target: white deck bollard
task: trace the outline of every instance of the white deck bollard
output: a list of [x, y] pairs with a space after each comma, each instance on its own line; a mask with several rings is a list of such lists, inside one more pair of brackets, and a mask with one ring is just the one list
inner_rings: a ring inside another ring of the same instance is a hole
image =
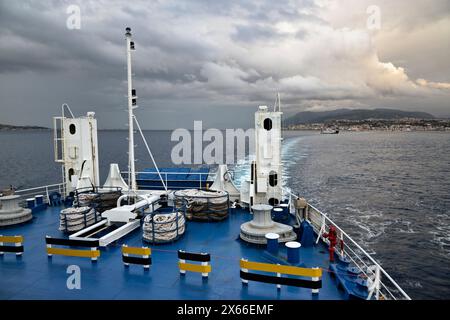
[[295, 241], [290, 241], [292, 242], [287, 242], [285, 245], [287, 249], [287, 259], [290, 264], [298, 264], [300, 261], [300, 249], [301, 245], [300, 243]]

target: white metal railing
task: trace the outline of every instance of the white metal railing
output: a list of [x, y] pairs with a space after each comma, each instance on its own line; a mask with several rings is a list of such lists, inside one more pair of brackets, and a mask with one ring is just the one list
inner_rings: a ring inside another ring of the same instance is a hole
[[[206, 181], [208, 181], [208, 177], [210, 177], [210, 179], [214, 181], [215, 177], [215, 173], [209, 173], [211, 172], [206, 173], [198, 172], [169, 172], [159, 171], [159, 173], [155, 170], [155, 171], [136, 172], [136, 176], [139, 174], [154, 174], [158, 175], [160, 174], [161, 176], [164, 180], [165, 185], [170, 189], [175, 189], [179, 188], [181, 189], [185, 189], [185, 187], [181, 186], [172, 186], [174, 185], [169, 186], [168, 184], [170, 176], [176, 175], [180, 175], [184, 174], [188, 175], [199, 176], [194, 179], [188, 180], [178, 180], [181, 181], [190, 181], [194, 182], [198, 181], [199, 185], [198, 184], [199, 188], [200, 189], [204, 188], [205, 181], [201, 179], [206, 176]], [[123, 171], [120, 173], [126, 176], [127, 176], [129, 172], [127, 171]], [[175, 181], [177, 180], [172, 180]]]
[[58, 184], [53, 184], [36, 187], [18, 190], [15, 190], [15, 194], [20, 195], [22, 196], [22, 200], [25, 200], [27, 198], [33, 197], [37, 195], [43, 195], [47, 202], [49, 202], [49, 194], [52, 192], [58, 192], [64, 197], [66, 196], [65, 191], [64, 184], [62, 183], [56, 183]]
[[[322, 240], [328, 243], [328, 240], [321, 237], [322, 233], [327, 231], [332, 224], [336, 229], [344, 245], [342, 250], [340, 248], [340, 253], [349, 258], [361, 271], [369, 280], [372, 291], [370, 295], [371, 297], [374, 290], [376, 298], [377, 297], [396, 300], [399, 299], [405, 299], [410, 300], [410, 297], [406, 293], [378, 263], [353, 239], [341, 228], [325, 214], [310, 204], [308, 204], [307, 214], [307, 218], [313, 227], [314, 230]], [[323, 232], [319, 232], [321, 228]]]
[[[380, 264], [375, 261], [368, 252], [367, 252], [341, 228], [324, 213], [309, 203], [308, 204], [306, 218], [311, 225], [318, 236], [317, 241], [321, 240], [328, 244], [328, 239], [323, 238], [322, 234], [328, 231], [332, 224], [336, 229], [340, 238], [344, 245], [341, 249], [338, 245], [337, 252], [346, 257], [360, 270], [369, 281], [369, 300], [374, 296], [377, 299], [412, 300], [409, 296], [386, 271], [382, 268]], [[292, 204], [292, 197], [296, 198], [299, 197], [288, 190], [284, 190], [289, 194], [290, 204]]]

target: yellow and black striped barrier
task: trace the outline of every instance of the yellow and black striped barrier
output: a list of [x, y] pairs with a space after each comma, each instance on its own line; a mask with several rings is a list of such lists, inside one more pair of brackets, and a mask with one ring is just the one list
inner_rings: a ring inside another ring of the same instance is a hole
[[[100, 250], [98, 250], [99, 244], [99, 240], [82, 240], [68, 239], [54, 238], [46, 236], [47, 253], [48, 257], [52, 257], [52, 255], [60, 255], [65, 256], [78, 257], [91, 258], [92, 261], [96, 261], [100, 255]], [[64, 246], [75, 247], [90, 248], [90, 250], [82, 249], [60, 248], [56, 248], [52, 245], [59, 245]]]
[[[254, 262], [243, 259], [240, 259], [240, 266], [241, 269], [240, 274], [243, 284], [247, 285], [249, 281], [253, 281], [276, 284], [278, 289], [281, 289], [281, 285], [300, 287], [312, 289], [312, 294], [317, 294], [322, 286], [322, 268], [304, 268], [292, 266], [270, 264], [266, 263]], [[276, 276], [249, 272], [248, 270], [272, 273], [276, 273]], [[307, 278], [311, 278], [311, 280], [307, 280], [299, 278], [286, 277], [282, 277], [282, 275], [286, 275]]]
[[6, 252], [7, 253], [14, 253], [18, 256], [22, 255], [24, 251], [24, 245], [23, 247], [24, 237], [18, 235], [14, 236], [4, 236], [0, 235], [0, 255], [2, 255]]
[[152, 263], [151, 253], [151, 249], [148, 247], [130, 247], [126, 245], [122, 245], [122, 259], [125, 266], [129, 266], [129, 264], [135, 264], [142, 265], [146, 269], [150, 268], [150, 266]]
[[[185, 275], [187, 271], [201, 273], [203, 278], [208, 278], [209, 274], [212, 270], [210, 263], [211, 258], [209, 253], [195, 253], [179, 250], [178, 253], [180, 274]], [[201, 264], [186, 263], [186, 260], [194, 261], [197, 262], [201, 262]]]

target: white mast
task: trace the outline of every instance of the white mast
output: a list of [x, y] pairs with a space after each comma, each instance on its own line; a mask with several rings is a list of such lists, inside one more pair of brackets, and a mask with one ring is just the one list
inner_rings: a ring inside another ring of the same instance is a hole
[[131, 28], [126, 27], [127, 53], [127, 67], [128, 89], [128, 102], [129, 124], [129, 186], [131, 191], [137, 191], [136, 177], [135, 172], [135, 165], [134, 142], [134, 121], [135, 121], [142, 138], [160, 179], [163, 187], [167, 192], [167, 187], [162, 177], [155, 160], [146, 140], [138, 121], [133, 112], [133, 109], [137, 108], [137, 98], [135, 89], [133, 89], [132, 84], [131, 52], [135, 50], [135, 45], [133, 41], [131, 41]]
[[132, 191], [136, 191], [137, 189], [135, 171], [135, 165], [134, 142], [134, 130], [133, 121], [134, 117], [133, 110], [135, 108], [136, 100], [134, 96], [133, 97], [132, 80], [131, 53], [132, 50], [134, 50], [134, 42], [131, 41], [131, 29], [126, 27], [126, 31], [127, 57], [127, 71], [128, 93], [128, 110], [129, 142], [129, 186]]

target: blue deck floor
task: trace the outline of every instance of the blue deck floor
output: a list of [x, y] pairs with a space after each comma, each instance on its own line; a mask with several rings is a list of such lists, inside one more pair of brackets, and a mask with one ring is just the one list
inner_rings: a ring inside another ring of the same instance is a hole
[[[336, 281], [328, 271], [328, 254], [325, 247], [321, 244], [313, 248], [301, 248], [301, 259], [306, 267], [320, 267], [324, 269], [322, 281], [323, 285], [318, 296], [313, 296], [310, 289], [283, 286], [279, 292], [273, 284], [250, 282], [248, 287], [242, 286], [239, 274], [239, 259], [244, 258], [254, 261], [269, 262], [263, 253], [265, 249], [249, 245], [238, 240], [240, 224], [251, 219], [251, 215], [242, 210], [237, 210], [225, 221], [212, 223], [198, 222], [188, 222], [186, 233], [182, 239], [171, 244], [152, 246], [152, 257], [153, 263], [149, 271], [145, 271], [141, 266], [135, 265], [125, 268], [121, 256], [121, 245], [142, 246], [142, 231], [138, 229], [107, 248], [102, 248], [98, 262], [93, 263], [87, 258], [56, 256], [49, 259], [46, 253], [45, 235], [64, 237], [58, 230], [59, 207], [50, 207], [43, 211], [35, 214], [32, 222], [18, 226], [0, 229], [1, 235], [23, 235], [25, 239], [25, 251], [22, 257], [18, 258], [13, 254], [6, 254], [0, 258], [0, 299], [193, 299], [307, 299], [331, 299], [336, 300], [345, 299], [344, 293], [337, 289]], [[179, 275], [177, 249], [198, 252], [210, 252], [212, 271], [207, 281], [202, 280], [201, 274], [188, 273], [183, 278]], [[68, 265], [78, 265], [81, 269], [81, 290], [69, 290], [65, 284], [69, 276], [66, 272]]]

